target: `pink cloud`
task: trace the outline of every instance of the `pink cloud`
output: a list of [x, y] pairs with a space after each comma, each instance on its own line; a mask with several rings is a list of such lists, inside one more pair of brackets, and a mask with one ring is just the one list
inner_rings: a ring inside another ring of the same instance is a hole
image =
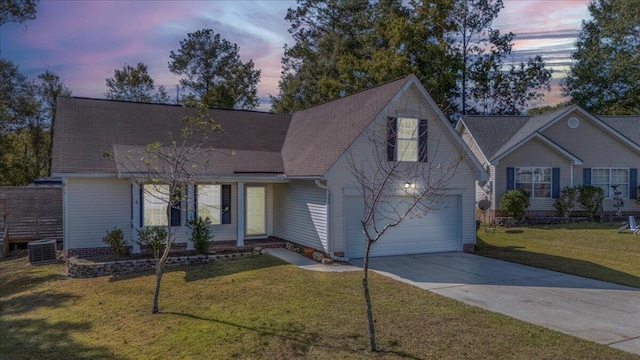
[[589, 15], [587, 7], [589, 0], [559, 0], [555, 1], [543, 0], [510, 1], [506, 0], [502, 9], [495, 23], [496, 26], [502, 30], [515, 32], [516, 36], [519, 32], [544, 31], [548, 31], [580, 28], [581, 20], [587, 18]]
[[[105, 90], [104, 79], [113, 75], [113, 69], [143, 61], [149, 66], [149, 70], [157, 85], [165, 85], [172, 96], [179, 78], [168, 71], [169, 52], [178, 48], [180, 40], [184, 39], [187, 33], [206, 27], [212, 28], [224, 38], [239, 45], [242, 61], [253, 60], [257, 69], [262, 71], [259, 93], [261, 97], [277, 94], [277, 84], [280, 78], [281, 60], [284, 43], [292, 44], [292, 39], [288, 31], [289, 25], [284, 19], [288, 7], [296, 7], [296, 1], [285, 1], [45, 1], [40, 1], [36, 20], [27, 23], [27, 29], [18, 24], [7, 24], [2, 27], [2, 55], [19, 64], [22, 71], [33, 77], [49, 66], [61, 76], [78, 96], [102, 97]], [[516, 38], [516, 53], [521, 50], [525, 54], [556, 47], [554, 40], [539, 31], [557, 34], [558, 29], [579, 29], [581, 19], [589, 15], [585, 7], [589, 0], [563, 1], [505, 1], [505, 6], [496, 22], [501, 30], [530, 35], [520, 40]], [[573, 44], [570, 37], [566, 46]]]

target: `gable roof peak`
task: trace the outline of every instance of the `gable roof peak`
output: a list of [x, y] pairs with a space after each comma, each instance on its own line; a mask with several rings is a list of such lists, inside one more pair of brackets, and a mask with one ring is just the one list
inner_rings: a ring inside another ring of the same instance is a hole
[[377, 88], [383, 87], [389, 84], [405, 80], [407, 83], [411, 77], [418, 78], [414, 74], [410, 74], [405, 76], [384, 82], [374, 86], [367, 88], [365, 88], [349, 94], [328, 100], [325, 102], [303, 109], [294, 112], [294, 114], [297, 113], [314, 109], [318, 107], [328, 106], [335, 102], [350, 98], [351, 97], [356, 96], [364, 92], [368, 92], [376, 89]]
[[410, 75], [364, 90], [303, 110], [294, 113], [289, 128], [282, 151], [286, 174], [290, 176], [317, 176], [324, 175], [335, 162], [362, 132], [398, 94], [410, 84], [419, 83], [414, 74]]

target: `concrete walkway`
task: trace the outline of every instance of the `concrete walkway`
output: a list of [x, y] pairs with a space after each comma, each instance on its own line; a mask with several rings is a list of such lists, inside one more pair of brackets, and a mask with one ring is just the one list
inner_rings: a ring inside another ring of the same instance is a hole
[[317, 271], [330, 272], [340, 272], [361, 270], [362, 269], [354, 266], [336, 263], [325, 265], [305, 257], [302, 255], [286, 249], [284, 248], [269, 248], [263, 250], [269, 254], [277, 257], [292, 264], [304, 269]]
[[[440, 253], [371, 258], [370, 269], [389, 277], [456, 300], [584, 339], [640, 355], [640, 289], [628, 287], [464, 253]], [[352, 259], [352, 265], [323, 265], [285, 249], [265, 249], [268, 253], [305, 269], [320, 271], [361, 271], [362, 259]]]

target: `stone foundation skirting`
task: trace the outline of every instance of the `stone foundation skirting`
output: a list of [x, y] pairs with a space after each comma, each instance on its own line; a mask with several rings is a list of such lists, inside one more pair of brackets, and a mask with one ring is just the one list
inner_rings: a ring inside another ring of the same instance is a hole
[[[73, 257], [68, 259], [67, 263], [68, 275], [75, 278], [87, 278], [148, 271], [155, 270], [156, 258], [150, 258], [112, 261], [106, 262], [94, 262]], [[185, 266], [207, 264], [216, 261], [226, 260], [261, 255], [260, 251], [252, 251], [250, 252], [243, 252], [223, 254], [168, 257], [165, 267]]]

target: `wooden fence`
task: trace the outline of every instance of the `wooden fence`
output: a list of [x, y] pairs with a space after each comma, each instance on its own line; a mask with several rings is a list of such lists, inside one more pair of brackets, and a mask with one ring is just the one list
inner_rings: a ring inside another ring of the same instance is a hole
[[25, 243], [30, 241], [42, 239], [55, 239], [62, 242], [62, 211], [62, 186], [25, 186], [21, 187], [0, 187], [0, 241], [2, 245], [2, 253], [5, 257], [12, 244]]

